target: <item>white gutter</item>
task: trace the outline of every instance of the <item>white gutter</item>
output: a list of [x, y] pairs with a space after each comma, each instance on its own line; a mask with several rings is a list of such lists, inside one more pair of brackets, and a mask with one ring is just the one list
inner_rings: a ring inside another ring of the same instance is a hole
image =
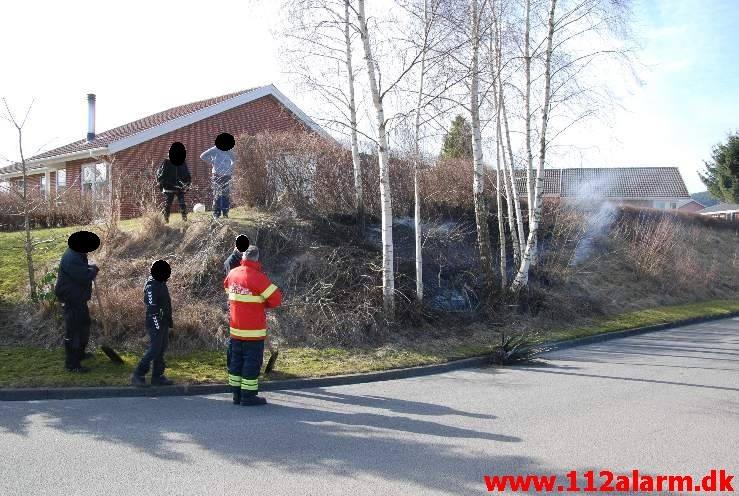
[[[63, 164], [70, 161], [88, 158], [95, 158], [108, 154], [108, 147], [98, 147], [98, 148], [68, 153], [51, 157], [47, 159], [37, 159], [32, 161], [26, 160], [27, 175], [33, 173], [33, 175], [49, 170], [57, 170], [62, 167], [49, 167], [54, 164]], [[0, 173], [0, 179], [23, 177], [23, 171], [15, 171], [8, 173]]]

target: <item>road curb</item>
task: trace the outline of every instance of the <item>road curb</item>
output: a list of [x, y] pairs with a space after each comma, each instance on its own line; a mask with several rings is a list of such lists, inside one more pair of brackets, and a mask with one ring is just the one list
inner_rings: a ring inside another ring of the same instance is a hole
[[[203, 384], [191, 385], [186, 384], [172, 386], [140, 388], [122, 386], [108, 387], [40, 388], [0, 388], [0, 401], [23, 401], [128, 397], [158, 397], [215, 394], [229, 392], [230, 388], [223, 384]], [[419, 377], [468, 368], [479, 367], [490, 364], [490, 356], [479, 356], [450, 361], [446, 363], [364, 373], [315, 378], [291, 379], [262, 383], [261, 390], [266, 391], [290, 390], [356, 384]], [[700, 317], [624, 330], [610, 332], [558, 342], [538, 345], [534, 348], [544, 348], [548, 351], [560, 350], [688, 325], [731, 318], [739, 316], [739, 312], [733, 312], [722, 316]]]

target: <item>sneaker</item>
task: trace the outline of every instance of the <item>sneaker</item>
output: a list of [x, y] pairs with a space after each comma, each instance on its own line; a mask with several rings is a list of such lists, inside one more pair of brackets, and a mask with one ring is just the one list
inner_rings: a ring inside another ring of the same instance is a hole
[[69, 367], [68, 366], [67, 371], [73, 373], [86, 373], [90, 372], [91, 369], [87, 367], [81, 365], [77, 367]]
[[257, 396], [248, 396], [241, 399], [241, 406], [257, 406], [266, 405], [267, 401], [265, 398]]
[[170, 380], [165, 376], [163, 375], [159, 377], [152, 377], [151, 381], [151, 385], [154, 386], [169, 386], [174, 385], [174, 381]]
[[240, 392], [232, 392], [233, 396], [232, 400], [234, 405], [240, 405], [241, 401], [241, 397]]
[[133, 386], [142, 387], [146, 387], [147, 385], [145, 378], [134, 373], [130, 376], [130, 381]]

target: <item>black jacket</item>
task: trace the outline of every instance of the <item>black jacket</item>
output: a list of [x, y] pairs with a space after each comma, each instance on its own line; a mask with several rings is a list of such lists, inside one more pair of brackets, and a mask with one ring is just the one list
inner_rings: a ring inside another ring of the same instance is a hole
[[191, 176], [186, 162], [179, 166], [176, 166], [167, 159], [165, 159], [157, 170], [157, 179], [160, 189], [177, 191], [188, 189], [191, 183]]
[[74, 251], [68, 248], [63, 255], [61, 259], [55, 287], [55, 293], [58, 299], [63, 303], [76, 304], [83, 303], [90, 300], [92, 292], [92, 282], [97, 274], [97, 267], [88, 264], [87, 254]]
[[227, 277], [230, 271], [239, 266], [242, 259], [242, 252], [238, 251], [239, 250], [234, 249], [233, 253], [225, 260], [224, 265], [224, 277]]
[[146, 308], [146, 315], [147, 325], [153, 326], [158, 330], [163, 327], [173, 327], [171, 300], [166, 283], [158, 281], [151, 276], [146, 282], [144, 288], [144, 301]]

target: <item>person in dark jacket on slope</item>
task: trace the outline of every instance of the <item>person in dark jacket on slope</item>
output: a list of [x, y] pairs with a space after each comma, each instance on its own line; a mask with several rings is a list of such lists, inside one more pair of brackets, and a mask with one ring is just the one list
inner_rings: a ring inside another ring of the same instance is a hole
[[79, 231], [72, 234], [68, 240], [68, 247], [61, 259], [55, 287], [55, 293], [58, 299], [63, 305], [65, 332], [64, 344], [65, 348], [65, 367], [68, 371], [78, 373], [88, 372], [89, 368], [82, 366], [81, 361], [87, 358], [91, 358], [91, 354], [85, 352], [89, 340], [91, 320], [87, 303], [90, 299], [92, 294], [92, 282], [100, 271], [96, 265], [88, 263], [87, 253], [94, 251], [100, 246], [100, 238], [90, 231]]
[[235, 246], [233, 251], [224, 263], [224, 277], [226, 277], [231, 270], [240, 266], [243, 255], [250, 245], [250, 240], [245, 234], [239, 234], [235, 241]]
[[166, 283], [171, 274], [171, 268], [165, 260], [157, 260], [152, 265], [150, 271], [151, 275], [146, 282], [144, 288], [144, 301], [146, 308], [146, 325], [150, 339], [150, 345], [131, 376], [131, 383], [136, 386], [146, 386], [145, 376], [148, 372], [153, 361], [151, 384], [155, 386], [166, 386], [174, 383], [164, 375], [165, 367], [164, 354], [168, 345], [168, 334], [173, 325], [171, 301]]
[[169, 218], [174, 197], [176, 195], [178, 199], [180, 211], [183, 220], [187, 221], [187, 214], [185, 198], [185, 193], [189, 188], [191, 184], [191, 176], [187, 165], [185, 161], [186, 155], [186, 150], [184, 145], [180, 142], [176, 142], [171, 145], [169, 152], [169, 158], [163, 161], [157, 171], [157, 180], [160, 188], [165, 195], [165, 203], [163, 211], [165, 222], [169, 223]]

